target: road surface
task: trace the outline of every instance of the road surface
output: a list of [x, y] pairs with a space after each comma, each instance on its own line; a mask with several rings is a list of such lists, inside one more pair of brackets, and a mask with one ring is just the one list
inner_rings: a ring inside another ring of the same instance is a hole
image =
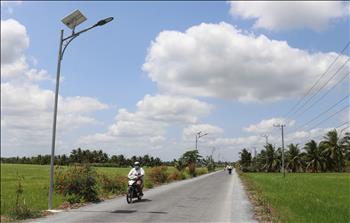
[[57, 222], [81, 222], [85, 223], [92, 222], [256, 222], [253, 217], [252, 207], [248, 200], [238, 176], [234, 170], [231, 176], [227, 172], [221, 171], [201, 176], [193, 179], [181, 181], [162, 186], [146, 191], [143, 201], [127, 204], [125, 197], [121, 197], [96, 204], [89, 205], [78, 209], [69, 210], [42, 218], [36, 219], [32, 222], [48, 222], [52, 223]]

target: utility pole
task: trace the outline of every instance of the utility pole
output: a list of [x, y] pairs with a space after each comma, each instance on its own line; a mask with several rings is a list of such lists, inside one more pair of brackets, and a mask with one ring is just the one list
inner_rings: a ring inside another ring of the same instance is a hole
[[274, 128], [275, 127], [281, 128], [282, 144], [282, 167], [283, 175], [285, 178], [285, 174], [284, 161], [284, 127], [286, 127], [286, 125], [284, 124], [274, 124]]
[[267, 146], [268, 144], [268, 140], [269, 134], [262, 134], [261, 136], [265, 138], [266, 144]]

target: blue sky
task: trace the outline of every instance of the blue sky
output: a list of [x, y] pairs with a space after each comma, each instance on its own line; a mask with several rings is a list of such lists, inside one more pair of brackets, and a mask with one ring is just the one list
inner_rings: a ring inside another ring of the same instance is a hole
[[[209, 132], [208, 137], [202, 137], [200, 146], [204, 155], [209, 154], [212, 148], [216, 148], [222, 159], [231, 160], [237, 159], [239, 150], [244, 147], [261, 149], [264, 142], [261, 133], [269, 133], [271, 142], [279, 146], [279, 132], [270, 127], [272, 122], [286, 122], [288, 129], [308, 121], [349, 93], [349, 81], [348, 77], [303, 116], [285, 117], [286, 113], [314, 83], [349, 40], [349, 5], [344, 2], [321, 2], [311, 6], [303, 2], [288, 6], [283, 3], [254, 3], [200, 2], [37, 2], [1, 3], [2, 37], [2, 58], [13, 54], [17, 56], [9, 62], [2, 62], [1, 143], [3, 156], [46, 154], [50, 151], [52, 100], [57, 59], [59, 30], [64, 29], [66, 35], [70, 32], [59, 20], [77, 8], [89, 19], [78, 28], [88, 27], [103, 18], [113, 16], [114, 20], [105, 26], [97, 28], [81, 35], [69, 45], [62, 62], [60, 93], [62, 99], [58, 135], [57, 154], [68, 153], [76, 147], [105, 150], [110, 154], [122, 153], [128, 155], [148, 153], [166, 159], [176, 158], [185, 150], [194, 146], [194, 133], [199, 130]], [[311, 130], [308, 125], [298, 131], [290, 131], [289, 142], [302, 143], [312, 138], [319, 139], [328, 128], [335, 127], [349, 120], [349, 109]], [[348, 57], [349, 48], [320, 83], [333, 74]], [[349, 69], [348, 63], [321, 93], [332, 87]], [[349, 103], [348, 99], [327, 114], [331, 114]], [[23, 47], [12, 39], [17, 39], [23, 43]], [[328, 116], [324, 114], [315, 124]], [[27, 91], [26, 97], [19, 96]], [[314, 14], [316, 6], [320, 11]], [[288, 8], [296, 10], [292, 14]]]

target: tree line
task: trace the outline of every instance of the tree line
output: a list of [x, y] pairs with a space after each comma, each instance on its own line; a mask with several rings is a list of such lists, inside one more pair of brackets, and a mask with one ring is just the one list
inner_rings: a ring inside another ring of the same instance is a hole
[[[311, 140], [302, 147], [298, 144], [289, 144], [285, 153], [285, 170], [289, 172], [342, 172], [346, 170], [346, 166], [350, 165], [350, 132], [345, 133], [342, 138], [336, 130], [332, 130], [327, 133], [318, 144], [315, 140]], [[281, 170], [282, 164], [282, 148], [275, 148], [272, 144], [268, 144], [254, 157], [245, 147], [240, 153], [239, 167], [243, 172], [277, 172]]]
[[[73, 149], [69, 155], [55, 155], [55, 165], [68, 165], [80, 163], [87, 163], [92, 164], [98, 166], [107, 166], [124, 167], [128, 167], [132, 166], [135, 161], [139, 161], [143, 166], [148, 166], [152, 167], [155, 166], [159, 166], [163, 164], [168, 164], [167, 162], [163, 162], [160, 158], [151, 156], [147, 154], [143, 156], [133, 156], [128, 158], [121, 154], [119, 155], [114, 155], [110, 156], [106, 153], [101, 150], [94, 150], [90, 151], [89, 149], [85, 150], [79, 149]], [[39, 156], [25, 157], [11, 157], [7, 158], [1, 157], [1, 163], [26, 164], [33, 164], [46, 165], [50, 164], [51, 156], [49, 155], [37, 155]]]

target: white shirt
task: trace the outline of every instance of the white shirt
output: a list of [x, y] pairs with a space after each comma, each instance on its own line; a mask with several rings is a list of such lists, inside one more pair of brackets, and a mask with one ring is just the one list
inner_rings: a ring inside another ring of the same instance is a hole
[[141, 166], [138, 170], [134, 168], [131, 169], [128, 175], [128, 177], [139, 176], [143, 177], [144, 175], [144, 171], [142, 167]]

